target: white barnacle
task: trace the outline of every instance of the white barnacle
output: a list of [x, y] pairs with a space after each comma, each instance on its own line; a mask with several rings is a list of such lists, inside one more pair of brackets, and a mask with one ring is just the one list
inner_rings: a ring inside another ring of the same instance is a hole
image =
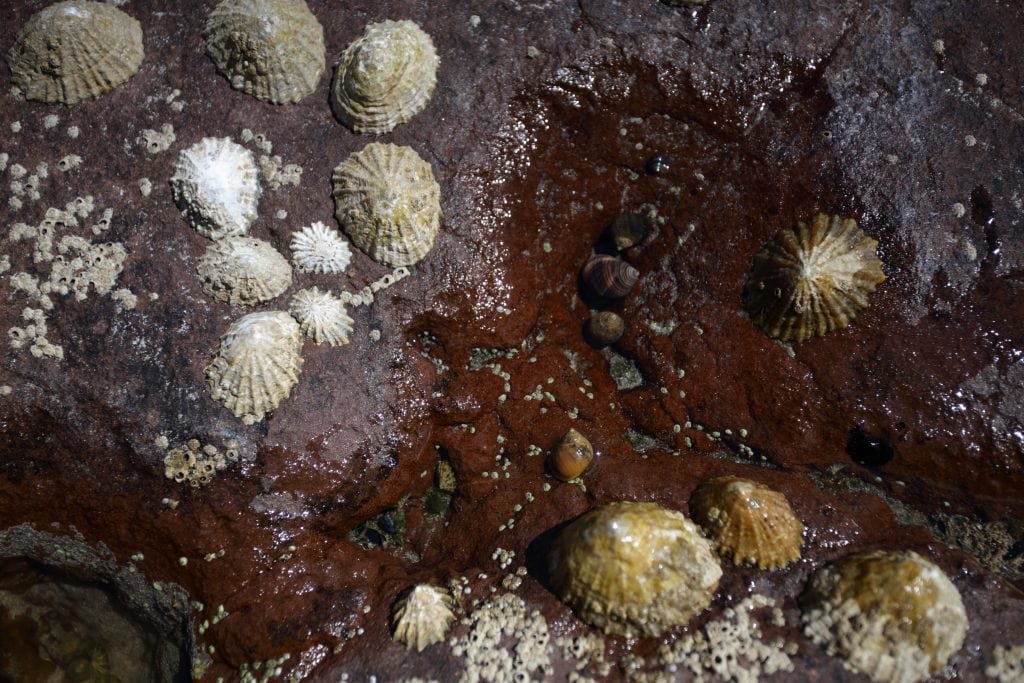
[[301, 290], [294, 295], [289, 309], [292, 315], [298, 322], [303, 332], [319, 344], [325, 342], [333, 346], [343, 345], [349, 343], [353, 328], [353, 319], [348, 315], [344, 302], [328, 291], [323, 291], [316, 287]]
[[351, 260], [351, 251], [347, 241], [334, 229], [327, 226], [321, 222], [315, 222], [293, 234], [290, 244], [293, 260], [300, 271], [310, 273], [338, 274], [344, 272]]

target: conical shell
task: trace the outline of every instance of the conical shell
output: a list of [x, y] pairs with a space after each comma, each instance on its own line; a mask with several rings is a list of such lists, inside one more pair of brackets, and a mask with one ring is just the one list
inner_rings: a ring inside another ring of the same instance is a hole
[[278, 311], [251, 313], [237, 320], [222, 338], [219, 351], [205, 371], [212, 398], [221, 402], [247, 425], [263, 420], [266, 412], [273, 410], [288, 396], [298, 380], [303, 361], [301, 355], [302, 338], [299, 326], [289, 313]]
[[353, 328], [354, 321], [347, 313], [344, 303], [337, 297], [327, 291], [323, 291], [316, 287], [299, 290], [293, 297], [289, 309], [291, 314], [299, 323], [304, 334], [318, 343], [327, 343], [333, 347], [349, 343]]
[[795, 516], [784, 495], [760, 483], [737, 477], [727, 476], [708, 480], [699, 486], [690, 499], [690, 512], [693, 519], [704, 529], [723, 556], [732, 558], [735, 564], [752, 564], [764, 569], [780, 568], [800, 558], [803, 525]]
[[406, 122], [425, 107], [434, 89], [439, 60], [430, 37], [413, 21], [385, 21], [368, 25], [363, 35], [345, 50], [338, 65], [331, 91], [331, 105], [336, 117], [355, 132], [378, 134], [389, 132], [397, 125]]
[[402, 642], [411, 650], [414, 646], [420, 653], [428, 646], [442, 640], [455, 617], [453, 610], [455, 603], [449, 592], [442, 588], [428, 584], [419, 584], [411, 589], [394, 604], [391, 615], [394, 632], [393, 639]]
[[321, 222], [315, 222], [293, 234], [290, 245], [293, 260], [300, 272], [338, 274], [344, 272], [351, 260], [351, 253], [347, 241], [334, 229], [328, 227]]
[[551, 468], [556, 477], [564, 481], [570, 481], [582, 475], [592, 462], [594, 458], [593, 448], [588, 439], [575, 429], [570, 428], [556, 446], [551, 454]]
[[280, 295], [290, 286], [292, 279], [291, 267], [285, 258], [268, 242], [247, 236], [231, 236], [211, 244], [197, 266], [197, 271], [206, 293], [215, 299], [233, 304], [252, 305], [272, 299]]
[[227, 138], [206, 138], [181, 152], [175, 166], [175, 171], [170, 180], [175, 200], [187, 221], [203, 236], [217, 240], [229, 235], [244, 235], [257, 215], [256, 209], [260, 191], [257, 166], [251, 152]]
[[314, 91], [326, 64], [323, 28], [303, 0], [224, 0], [210, 13], [205, 30], [207, 51], [220, 73], [228, 79], [232, 87], [262, 100], [277, 104], [296, 103]]
[[354, 244], [378, 262], [394, 267], [412, 265], [422, 259], [430, 250], [440, 226], [440, 189], [428, 164], [412, 148], [382, 143], [371, 143], [336, 167], [333, 174], [333, 193], [337, 218]]
[[604, 255], [595, 255], [588, 260], [583, 269], [582, 276], [589, 288], [597, 295], [610, 298], [620, 298], [628, 294], [639, 278], [639, 271], [627, 262], [612, 256]]
[[549, 577], [554, 591], [577, 612], [581, 619], [609, 633], [637, 637], [657, 636], [671, 627], [686, 624], [690, 618], [710, 605], [722, 572], [710, 544], [701, 534], [697, 526], [678, 512], [665, 509], [655, 504], [622, 502], [605, 505], [587, 513], [566, 527], [553, 544], [549, 558]]
[[942, 671], [950, 658], [962, 647], [969, 624], [961, 597], [955, 586], [939, 567], [912, 551], [868, 551], [850, 555], [820, 569], [812, 576], [800, 600], [805, 634], [832, 655], [841, 657], [848, 667], [870, 676], [873, 680], [888, 683], [916, 683]]
[[868, 303], [868, 297], [885, 278], [876, 250], [877, 241], [865, 235], [854, 220], [820, 213], [809, 224], [799, 223], [795, 228], [782, 230], [755, 256], [745, 291], [745, 305], [753, 323], [771, 337], [786, 341], [801, 342], [815, 335], [821, 336], [834, 330], [845, 328]]
[[102, 95], [124, 82], [137, 72], [144, 58], [143, 33], [138, 21], [109, 4], [84, 0], [71, 0], [46, 7], [30, 17], [19, 33], [7, 56], [14, 83], [23, 91], [26, 99], [70, 105]]

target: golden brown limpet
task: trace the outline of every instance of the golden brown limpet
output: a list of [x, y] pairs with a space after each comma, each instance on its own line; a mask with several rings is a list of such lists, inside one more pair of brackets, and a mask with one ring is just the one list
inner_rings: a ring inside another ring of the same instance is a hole
[[574, 428], [570, 428], [551, 452], [551, 467], [555, 476], [564, 481], [568, 481], [578, 478], [590, 465], [594, 458], [594, 452], [591, 444], [587, 438]]

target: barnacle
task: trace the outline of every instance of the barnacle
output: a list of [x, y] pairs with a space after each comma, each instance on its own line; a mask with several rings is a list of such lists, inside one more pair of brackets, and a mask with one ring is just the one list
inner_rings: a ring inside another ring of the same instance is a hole
[[430, 37], [414, 22], [405, 20], [368, 24], [363, 35], [345, 50], [338, 65], [331, 91], [331, 105], [336, 117], [355, 132], [379, 134], [391, 131], [396, 125], [406, 122], [425, 107], [434, 89], [439, 60]]
[[109, 4], [84, 0], [71, 0], [46, 7], [33, 15], [19, 32], [15, 42], [6, 57], [14, 82], [30, 100], [70, 105], [102, 95], [124, 82], [137, 72], [144, 58], [143, 33], [138, 21]]
[[280, 295], [290, 286], [292, 277], [291, 268], [286, 259], [268, 242], [247, 236], [231, 236], [210, 244], [196, 268], [206, 293], [218, 300], [233, 304], [251, 305], [272, 299]]
[[727, 476], [710, 479], [697, 488], [690, 500], [690, 512], [692, 517], [709, 535], [721, 554], [732, 558], [735, 564], [749, 563], [764, 569], [780, 568], [800, 558], [803, 525], [795, 516], [784, 495], [760, 483], [737, 477]]
[[276, 104], [296, 103], [314, 91], [325, 66], [324, 29], [303, 0], [224, 0], [210, 12], [205, 31], [207, 51], [217, 68], [230, 82], [232, 87], [260, 99]]
[[347, 344], [353, 329], [353, 320], [347, 313], [344, 303], [337, 297], [328, 291], [323, 291], [316, 287], [299, 290], [292, 298], [289, 310], [294, 318], [298, 321], [303, 332], [318, 343], [327, 343], [333, 346]]
[[260, 192], [257, 167], [251, 152], [227, 138], [206, 138], [181, 152], [170, 180], [175, 200], [187, 221], [203, 236], [216, 240], [228, 235], [245, 234], [257, 215], [256, 208]]
[[293, 259], [298, 269], [303, 272], [336, 274], [344, 272], [351, 260], [351, 253], [347, 241], [342, 238], [335, 229], [328, 227], [321, 222], [315, 222], [293, 234], [290, 245]]
[[420, 653], [428, 646], [442, 640], [454, 618], [454, 601], [448, 590], [429, 584], [418, 584], [401, 596], [392, 607], [391, 618], [394, 631], [393, 639], [404, 643], [411, 650], [414, 646]]
[[210, 386], [212, 398], [221, 402], [246, 424], [252, 424], [263, 419], [265, 413], [274, 409], [288, 396], [297, 382], [303, 361], [301, 355], [302, 337], [298, 323], [287, 312], [271, 311], [251, 313], [234, 322], [222, 338], [219, 351], [206, 369], [206, 376]]
[[840, 656], [847, 666], [885, 683], [916, 683], [942, 670], [951, 656], [961, 648], [968, 626], [966, 612], [958, 590], [939, 567], [912, 551], [868, 551], [847, 556], [819, 570], [813, 575], [800, 599], [804, 629], [807, 636], [830, 654]]
[[753, 322], [769, 336], [785, 341], [801, 342], [815, 335], [821, 336], [834, 330], [845, 328], [868, 303], [868, 297], [885, 278], [880, 261], [876, 254], [877, 241], [865, 235], [853, 219], [818, 213], [810, 224], [798, 223], [796, 227], [781, 231], [755, 255], [744, 294], [746, 308]]
[[587, 622], [609, 633], [630, 636], [657, 636], [670, 627], [687, 623], [692, 616], [709, 606], [721, 575], [721, 569], [709, 542], [702, 536], [697, 526], [680, 513], [649, 503], [618, 502], [605, 505], [588, 512], [565, 528], [553, 544], [549, 558], [549, 577], [554, 591]]
[[377, 261], [390, 266], [409, 266], [423, 258], [431, 248], [440, 225], [440, 189], [428, 164], [412, 148], [382, 143], [371, 143], [335, 167], [333, 175], [333, 193], [337, 218], [354, 244]]

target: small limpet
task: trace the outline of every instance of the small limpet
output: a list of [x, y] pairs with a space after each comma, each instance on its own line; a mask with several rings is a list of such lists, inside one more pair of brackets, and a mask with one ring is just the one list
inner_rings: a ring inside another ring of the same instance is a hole
[[344, 272], [351, 260], [351, 253], [347, 241], [335, 230], [318, 221], [305, 227], [293, 234], [290, 244], [293, 260], [300, 271], [310, 273], [340, 274]]
[[143, 33], [139, 21], [109, 4], [84, 0], [72, 0], [51, 5], [32, 15], [20, 31], [6, 58], [12, 72], [12, 80], [29, 100], [71, 105], [100, 96], [126, 81], [137, 72], [144, 58]]
[[333, 192], [337, 219], [354, 244], [378, 262], [391, 266], [410, 266], [421, 260], [430, 250], [440, 226], [440, 190], [430, 166], [412, 148], [385, 143], [370, 143], [337, 166], [333, 174]]
[[260, 192], [256, 162], [250, 151], [227, 138], [205, 138], [181, 152], [170, 180], [175, 200], [187, 221], [203, 236], [217, 240], [229, 235], [245, 234], [257, 214], [256, 208]]
[[406, 20], [367, 24], [364, 34], [347, 48], [340, 59], [332, 86], [330, 103], [336, 117], [355, 132], [377, 134], [389, 132], [396, 126], [409, 120], [426, 106], [435, 86], [439, 60], [430, 37], [414, 22]]
[[829, 332], [847, 327], [860, 311], [868, 306], [868, 297], [885, 278], [876, 251], [878, 242], [864, 234], [853, 219], [818, 213], [810, 224], [798, 223], [796, 227], [782, 230], [755, 255], [744, 293], [745, 305], [752, 322], [769, 336], [784, 341], [802, 342], [813, 336], [823, 336]]
[[223, 0], [210, 13], [205, 29], [207, 51], [220, 73], [227, 77], [232, 87], [262, 100], [277, 104], [296, 103], [313, 92], [325, 67], [324, 29], [303, 0]]
[[354, 321], [348, 314], [344, 303], [329, 291], [323, 291], [316, 287], [299, 290], [293, 297], [289, 309], [294, 318], [298, 321], [303, 332], [317, 343], [327, 343], [333, 347], [349, 343], [353, 329]]
[[574, 428], [570, 428], [556, 446], [551, 455], [551, 464], [552, 470], [556, 477], [564, 481], [568, 481], [578, 478], [590, 465], [594, 458], [593, 448], [589, 440]]
[[246, 236], [231, 236], [210, 244], [196, 268], [205, 292], [215, 299], [233, 304], [251, 305], [273, 299], [288, 289], [292, 280], [291, 268], [287, 261], [269, 242]]
[[418, 584], [401, 596], [392, 607], [391, 616], [394, 640], [404, 643], [408, 649], [416, 648], [421, 653], [426, 647], [443, 639], [455, 616], [453, 611], [455, 604], [450, 592], [443, 588], [429, 584]]
[[297, 383], [303, 362], [301, 355], [302, 335], [299, 325], [290, 314], [280, 311], [250, 313], [234, 322], [222, 338], [219, 351], [205, 370], [213, 399], [221, 402], [247, 425], [263, 420], [266, 412], [273, 410], [286, 398]]
[[679, 513], [651, 503], [618, 502], [595, 508], [567, 526], [553, 543], [549, 559], [549, 579], [556, 594], [576, 611], [580, 618], [607, 633], [635, 637], [656, 637], [671, 627], [686, 624], [695, 614], [710, 606], [722, 572], [711, 546], [695, 524]]

